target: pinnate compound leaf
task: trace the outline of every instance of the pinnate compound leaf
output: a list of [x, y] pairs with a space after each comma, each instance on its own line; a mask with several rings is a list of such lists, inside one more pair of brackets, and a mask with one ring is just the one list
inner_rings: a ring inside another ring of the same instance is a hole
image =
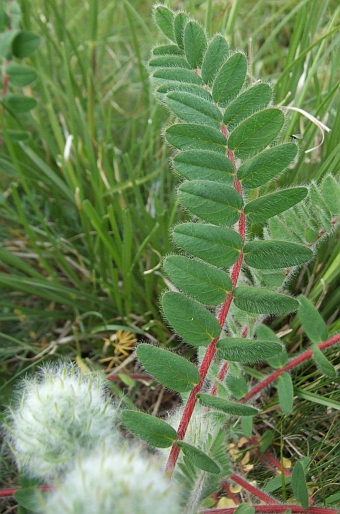
[[259, 411], [255, 408], [250, 406], [236, 403], [203, 393], [198, 393], [197, 397], [199, 401], [202, 405], [207, 407], [213, 409], [224, 412], [231, 415], [242, 416], [252, 416], [257, 415]]
[[214, 105], [212, 101], [208, 101], [202, 98], [186, 92], [176, 91], [169, 93], [166, 97], [166, 103], [173, 112], [182, 120], [191, 123], [203, 124], [214, 127], [218, 129], [221, 127], [222, 115], [219, 109]]
[[198, 124], [181, 123], [170, 126], [166, 131], [165, 134], [167, 140], [171, 145], [180, 150], [203, 149], [215, 151], [224, 154], [226, 151], [226, 147], [227, 141], [223, 134], [214, 128]]
[[325, 322], [318, 311], [314, 306], [310, 300], [305, 297], [301, 295], [298, 298], [300, 305], [297, 312], [300, 321], [305, 332], [312, 343], [318, 343], [327, 340], [328, 336], [328, 330]]
[[309, 503], [309, 498], [304, 469], [300, 461], [298, 461], [294, 466], [292, 473], [291, 485], [296, 499], [303, 509], [308, 509]]
[[264, 340], [252, 340], [241, 338], [224, 338], [217, 343], [218, 353], [220, 358], [236, 362], [248, 363], [264, 360], [280, 353], [282, 349], [282, 345], [275, 342]]
[[280, 368], [286, 365], [288, 361], [288, 356], [287, 351], [285, 347], [281, 341], [271, 329], [267, 326], [262, 324], [256, 329], [256, 334], [258, 338], [267, 340], [275, 342], [281, 344], [281, 352], [276, 356], [266, 359], [269, 364], [275, 369]]
[[272, 89], [267, 83], [261, 83], [253, 86], [240, 95], [229, 104], [225, 110], [223, 119], [224, 125], [236, 125], [255, 112], [266, 107], [270, 102], [272, 95]]
[[236, 306], [242, 310], [257, 314], [273, 314], [288, 313], [297, 310], [299, 304], [297, 300], [289, 296], [266, 289], [255, 288], [247, 286], [237, 286], [233, 292], [234, 301]]
[[174, 15], [172, 11], [166, 7], [159, 4], [155, 9], [154, 14], [155, 21], [160, 29], [170, 40], [175, 41], [174, 26]]
[[210, 344], [212, 340], [219, 336], [220, 332], [220, 326], [215, 316], [199, 303], [186, 297], [182, 294], [175, 292], [166, 292], [162, 298], [162, 305], [164, 314], [169, 322], [178, 334], [188, 343], [194, 346], [206, 346]]
[[322, 352], [319, 347], [315, 344], [313, 344], [313, 354], [315, 362], [317, 366], [324, 375], [331, 378], [336, 378], [337, 374], [335, 369], [333, 366]]
[[333, 176], [328, 175], [324, 180], [322, 186], [324, 199], [329, 209], [333, 215], [340, 215], [340, 186]]
[[207, 45], [207, 40], [203, 29], [200, 24], [195, 21], [189, 21], [185, 26], [183, 39], [184, 43], [185, 54], [188, 61], [192, 68], [200, 68], [202, 63], [204, 53], [206, 49]]
[[238, 233], [231, 229], [222, 227], [197, 223], [185, 223], [176, 226], [173, 232], [174, 241], [184, 250], [196, 257], [215, 266], [222, 267], [226, 267], [235, 263], [239, 257], [243, 242]]
[[178, 83], [185, 83], [197, 85], [203, 85], [202, 79], [196, 74], [191, 70], [183, 68], [162, 68], [155, 71], [152, 76], [156, 83], [160, 85], [170, 82]]
[[198, 301], [206, 305], [218, 305], [222, 303], [231, 289], [231, 280], [228, 274], [218, 268], [210, 266], [203, 262], [187, 258], [183, 256], [172, 255], [165, 258], [163, 265], [164, 271], [170, 278], [176, 287], [180, 288], [184, 292]]
[[234, 98], [238, 95], [244, 83], [247, 71], [247, 60], [244, 54], [240, 52], [236, 52], [230, 57], [224, 63], [217, 74], [212, 87], [212, 96], [216, 103], [222, 107], [224, 107]]
[[248, 203], [245, 207], [244, 212], [248, 219], [248, 222], [252, 223], [263, 222], [269, 218], [279, 214], [287, 210], [301, 201], [307, 196], [308, 190], [306, 187], [295, 187], [268, 194], [258, 198]]
[[215, 225], [229, 226], [235, 224], [238, 220], [240, 216], [240, 212], [242, 205], [242, 197], [232, 188], [224, 184], [219, 184], [212, 181], [200, 180], [198, 181], [186, 181], [178, 188], [178, 197], [181, 203], [192, 213], [204, 220]]
[[260, 240], [247, 243], [244, 248], [244, 259], [246, 264], [257, 269], [268, 269], [287, 268], [303, 264], [309, 261], [313, 256], [312, 250], [305, 246], [300, 244], [283, 241], [269, 240]]
[[291, 375], [287, 372], [283, 372], [279, 377], [277, 383], [279, 402], [283, 412], [285, 415], [289, 415], [293, 408], [293, 404], [294, 392], [292, 380]]
[[175, 15], [174, 22], [174, 29], [176, 41], [179, 47], [184, 50], [184, 43], [183, 38], [184, 34], [184, 30], [186, 23], [190, 20], [185, 12], [179, 12]]
[[248, 158], [262, 150], [274, 140], [282, 128], [284, 121], [284, 114], [279, 108], [267, 108], [252, 115], [237, 126], [230, 134], [228, 141], [228, 148], [234, 152], [237, 157], [244, 159]]
[[147, 371], [158, 381], [166, 387], [177, 392], [183, 392], [190, 391], [195, 385], [199, 383], [200, 377], [199, 373], [195, 365], [190, 362], [186, 359], [176, 354], [149, 344], [140, 344], [137, 349], [136, 353], [138, 358]]
[[121, 414], [121, 422], [133, 433], [148, 444], [157, 448], [166, 448], [171, 446], [177, 439], [177, 434], [174, 428], [164, 421], [150, 415], [136, 411], [125, 410]]
[[227, 41], [224, 37], [220, 35], [216, 35], [210, 42], [208, 46], [207, 50], [204, 56], [201, 73], [204, 83], [211, 86], [216, 75], [218, 71], [226, 60], [229, 54], [228, 45]]
[[266, 183], [271, 180], [287, 168], [287, 167], [295, 158], [298, 152], [298, 148], [296, 144], [292, 143], [287, 143], [268, 149], [248, 160], [241, 165], [237, 173], [238, 177], [246, 188], [256, 188]]
[[177, 446], [181, 448], [186, 456], [189, 460], [191, 464], [192, 464], [200, 469], [213, 474], [220, 474], [221, 470], [217, 463], [216, 464], [214, 460], [201, 450], [192, 445], [189, 444], [183, 441], [177, 441]]
[[190, 150], [188, 151], [178, 153], [174, 158], [172, 162], [174, 169], [185, 178], [190, 180], [203, 179], [226, 184], [232, 186], [234, 181], [233, 171], [233, 166], [230, 160], [224, 155], [209, 151], [197, 150]]

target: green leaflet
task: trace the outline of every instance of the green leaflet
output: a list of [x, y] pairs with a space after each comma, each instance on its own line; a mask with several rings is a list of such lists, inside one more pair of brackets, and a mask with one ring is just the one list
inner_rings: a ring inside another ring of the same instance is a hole
[[276, 137], [282, 128], [284, 121], [284, 114], [279, 108], [267, 108], [252, 115], [237, 126], [230, 134], [228, 141], [228, 148], [233, 151], [237, 157], [244, 159], [248, 158], [267, 147]]
[[211, 102], [213, 101], [211, 96], [209, 92], [204, 89], [203, 87], [193, 84], [171, 81], [173, 82], [167, 82], [161, 86], [156, 91], [162, 100], [165, 94], [169, 93], [174, 91], [183, 93], [186, 92], [196, 96], [200, 99], [202, 98]]
[[228, 44], [225, 38], [220, 35], [216, 35], [209, 43], [208, 47], [205, 54], [203, 61], [201, 73], [202, 78], [205, 84], [211, 86], [216, 75], [218, 71], [226, 60], [229, 54], [228, 48]]
[[318, 344], [313, 344], [313, 347], [312, 345], [314, 359], [317, 366], [324, 375], [331, 378], [336, 378], [337, 374], [337, 373], [334, 367], [325, 356], [317, 345]]
[[239, 399], [243, 397], [248, 391], [248, 385], [247, 381], [244, 376], [235, 377], [230, 373], [228, 373], [225, 380], [225, 383], [228, 389], [231, 393], [234, 398]]
[[216, 464], [214, 460], [201, 450], [192, 445], [189, 444], [183, 441], [177, 441], [177, 446], [181, 448], [186, 456], [194, 466], [209, 473], [215, 474], [219, 474], [221, 471], [220, 467]]
[[184, 223], [176, 226], [173, 232], [174, 241], [184, 250], [192, 255], [201, 259], [204, 261], [219, 267], [226, 267], [235, 263], [239, 256], [242, 245], [242, 240], [238, 233], [231, 229], [197, 223]]
[[207, 222], [217, 225], [228, 226], [235, 224], [238, 220], [240, 215], [240, 211], [242, 207], [242, 197], [232, 188], [224, 184], [220, 184], [212, 181], [199, 180], [197, 181], [186, 181], [178, 188], [178, 197], [181, 203], [191, 212]]
[[36, 71], [32, 67], [24, 66], [14, 63], [10, 63], [5, 67], [6, 72], [9, 77], [12, 84], [21, 87], [28, 85], [36, 79], [37, 75]]
[[318, 343], [327, 340], [328, 336], [328, 330], [326, 325], [323, 319], [318, 311], [310, 301], [305, 297], [301, 295], [298, 298], [300, 305], [297, 312], [300, 321], [305, 332], [312, 343]]
[[190, 66], [184, 56], [178, 55], [161, 55], [152, 58], [148, 63], [150, 68], [151, 72], [156, 69], [161, 68], [166, 69], [170, 67], [190, 69]]
[[248, 188], [256, 188], [266, 183], [275, 177], [280, 173], [285, 170], [290, 163], [294, 160], [298, 152], [298, 148], [296, 144], [292, 143], [286, 143], [266, 150], [243, 163], [240, 167], [237, 173], [238, 178], [242, 181], [242, 185]]
[[200, 67], [202, 63], [203, 57], [205, 51], [207, 46], [207, 42], [205, 34], [203, 29], [200, 24], [195, 21], [189, 21], [185, 26], [183, 39], [184, 43], [184, 48], [187, 59], [191, 67], [195, 69]]
[[287, 351], [285, 347], [280, 340], [276, 335], [268, 326], [264, 325], [260, 325], [256, 331], [257, 338], [269, 340], [281, 344], [281, 352], [277, 356], [269, 358], [267, 361], [273, 368], [277, 369], [286, 365], [288, 361], [288, 356]]
[[234, 178], [233, 174], [234, 170], [231, 161], [224, 155], [209, 151], [197, 150], [188, 150], [190, 151], [180, 152], [175, 156], [172, 162], [173, 168], [185, 178], [190, 180], [203, 179], [214, 181], [232, 186], [234, 182]]
[[218, 131], [220, 129], [222, 120], [222, 115], [219, 109], [214, 104], [212, 101], [208, 101], [195, 95], [185, 92], [174, 91], [167, 94], [165, 100], [170, 109], [183, 121], [215, 127]]
[[121, 421], [130, 431], [152, 446], [159, 448], [166, 448], [171, 446], [177, 439], [177, 434], [173, 427], [161, 420], [153, 416], [141, 412], [126, 410], [121, 413]]
[[229, 104], [225, 110], [223, 120], [224, 124], [228, 126], [229, 124], [235, 126], [255, 112], [266, 107], [270, 102], [272, 95], [272, 89], [267, 83], [261, 83], [255, 85], [248, 89]]
[[309, 261], [313, 256], [313, 252], [306, 246], [294, 243], [284, 241], [268, 240], [260, 240], [247, 243], [244, 247], [244, 259], [246, 264], [257, 269], [266, 269], [287, 268], [299, 265]]
[[174, 26], [174, 15], [172, 11], [164, 6], [158, 5], [154, 11], [154, 15], [155, 21], [160, 29], [170, 40], [175, 41]]
[[217, 343], [218, 353], [220, 358], [236, 362], [241, 362], [245, 363], [256, 362], [269, 358], [278, 354], [282, 351], [282, 344], [265, 340], [252, 340], [241, 338], [224, 338]]
[[258, 314], [273, 314], [288, 313], [297, 310], [299, 304], [297, 300], [286, 295], [265, 289], [255, 288], [247, 286], [237, 286], [233, 292], [233, 296], [235, 304], [237, 307], [245, 311]]
[[242, 52], [237, 52], [227, 59], [227, 60], [222, 66], [217, 74], [212, 86], [212, 96], [216, 103], [222, 107], [224, 107], [234, 98], [238, 95], [243, 86], [245, 80], [247, 69], [247, 61], [245, 56]]
[[174, 29], [176, 41], [178, 45], [181, 49], [184, 49], [184, 40], [183, 42], [184, 30], [185, 26], [189, 19], [185, 12], [179, 12], [175, 15], [174, 22]]
[[228, 274], [218, 268], [210, 266], [203, 262], [187, 258], [183, 256], [172, 255], [165, 258], [163, 265], [164, 270], [176, 287], [180, 288], [184, 292], [198, 301], [206, 305], [218, 305], [222, 303], [231, 289], [231, 280]]
[[7, 94], [2, 100], [2, 105], [7, 109], [11, 111], [16, 114], [25, 113], [32, 109], [36, 106], [37, 102], [34, 98], [15, 94]]
[[165, 55], [169, 56], [170, 55], [184, 55], [184, 52], [177, 45], [173, 44], [170, 44], [166, 45], [160, 45], [153, 48], [152, 51], [153, 56]]
[[294, 466], [292, 473], [292, 477], [291, 484], [297, 502], [301, 505], [302, 509], [308, 509], [309, 503], [309, 498], [304, 469], [302, 464], [299, 460]]
[[329, 175], [324, 180], [322, 184], [323, 195], [326, 203], [328, 207], [333, 215], [340, 215], [340, 184], [336, 181], [334, 177]]
[[181, 392], [190, 391], [195, 385], [199, 383], [200, 377], [199, 373], [195, 365], [190, 362], [186, 359], [174, 353], [154, 346], [150, 344], [140, 344], [136, 351], [138, 358], [147, 371], [149, 373], [164, 386], [177, 392]]
[[198, 399], [201, 404], [212, 409], [224, 412], [231, 415], [242, 416], [252, 416], [257, 415], [259, 411], [255, 408], [250, 406], [236, 403], [203, 393], [196, 394]]
[[273, 193], [268, 194], [250, 202], [245, 207], [244, 212], [250, 223], [263, 222], [269, 218], [281, 213], [290, 208], [301, 201], [307, 196], [308, 190], [306, 187], [297, 187], [293, 188], [290, 188]]
[[204, 307], [195, 301], [188, 298], [182, 294], [174, 292], [166, 292], [162, 298], [162, 305], [165, 316], [169, 322], [180, 336], [188, 343], [194, 346], [206, 346], [210, 344], [212, 340], [219, 336], [220, 332], [220, 326], [216, 318]]
[[170, 82], [180, 83], [184, 82], [185, 83], [200, 85], [203, 85], [202, 79], [198, 75], [194, 73], [194, 71], [183, 68], [162, 68], [155, 71], [152, 76], [155, 82], [159, 85]]
[[211, 127], [207, 127], [203, 125], [182, 123], [170, 126], [165, 132], [166, 139], [171, 145], [180, 150], [203, 149], [215, 151], [224, 154], [226, 151], [227, 141], [223, 134], [216, 129]]
[[287, 372], [283, 372], [279, 377], [277, 383], [279, 402], [283, 412], [285, 415], [289, 415], [293, 408], [293, 403], [294, 393], [292, 380], [291, 375]]

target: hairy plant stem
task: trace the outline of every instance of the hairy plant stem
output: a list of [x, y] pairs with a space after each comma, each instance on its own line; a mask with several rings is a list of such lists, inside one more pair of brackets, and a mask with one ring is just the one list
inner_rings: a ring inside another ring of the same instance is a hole
[[[277, 514], [286, 512], [288, 508], [292, 513], [300, 514], [338, 514], [340, 509], [331, 509], [320, 507], [309, 507], [306, 509], [304, 509], [299, 505], [282, 504], [276, 505], [270, 504], [272, 505], [254, 505], [255, 512], [258, 514]], [[217, 508], [205, 510], [201, 511], [200, 514], [234, 514], [236, 507], [232, 507], [230, 508], [223, 508], [219, 509]]]
[[[183, 440], [196, 404], [197, 398], [197, 394], [200, 392], [216, 352], [216, 347], [219, 337], [216, 337], [207, 348], [206, 352], [199, 369], [200, 379], [199, 383], [192, 389], [187, 402], [178, 428], [177, 435], [178, 440]], [[223, 329], [233, 298], [233, 290], [236, 286], [243, 262], [243, 252], [241, 251], [238, 260], [233, 266], [231, 274], [232, 288], [222, 306], [218, 316], [218, 321], [222, 330]], [[176, 464], [180, 450], [180, 448], [174, 443], [172, 446], [165, 470], [166, 473], [171, 474]], [[232, 163], [234, 168], [234, 188], [242, 197], [242, 189], [241, 184], [236, 175], [237, 170], [234, 155], [229, 149], [227, 153], [229, 159]], [[238, 225], [238, 232], [244, 242], [246, 227], [246, 221], [244, 213], [242, 208]], [[228, 137], [226, 126], [222, 125], [221, 131], [226, 138]]]
[[253, 495], [266, 503], [271, 504], [275, 504], [279, 505], [280, 503], [279, 501], [265, 493], [261, 490], [256, 487], [240, 476], [236, 474], [232, 473], [229, 478], [241, 486]]

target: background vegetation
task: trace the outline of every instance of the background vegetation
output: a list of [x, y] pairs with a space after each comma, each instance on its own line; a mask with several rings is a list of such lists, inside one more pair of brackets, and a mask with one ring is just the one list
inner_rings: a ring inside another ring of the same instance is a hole
[[[129, 355], [137, 338], [155, 340], [165, 345], [176, 344], [159, 311], [159, 295], [165, 286], [160, 266], [161, 258], [172, 249], [168, 234], [170, 225], [186, 216], [178, 207], [173, 190], [177, 180], [167, 165], [170, 152], [161, 138], [161, 130], [169, 115], [153, 98], [144, 64], [157, 36], [151, 17], [152, 0], [108, 1], [21, 0], [22, 27], [41, 36], [40, 48], [25, 61], [37, 71], [37, 80], [23, 92], [37, 100], [36, 108], [19, 116], [4, 107], [0, 112], [2, 132], [0, 160], [0, 233], [1, 341], [0, 348], [2, 393], [7, 399], [17, 377], [43, 360], [59, 357], [77, 358], [89, 366], [113, 368]], [[302, 134], [300, 155], [296, 166], [279, 179], [282, 186], [320, 180], [326, 172], [338, 173], [340, 160], [339, 62], [340, 58], [340, 7], [336, 0], [207, 0], [165, 1], [172, 8], [184, 8], [201, 21], [211, 35], [217, 31], [226, 36], [232, 48], [244, 50], [248, 54], [254, 79], [268, 80], [275, 88], [276, 102], [306, 110], [331, 127], [322, 146], [307, 155], [304, 151], [317, 145], [321, 136], [317, 128], [306, 118], [293, 111], [285, 134]], [[281, 416], [275, 395], [268, 402], [268, 426], [277, 426], [273, 442], [281, 455], [296, 451], [313, 457], [312, 473], [319, 501], [340, 477], [339, 461], [335, 456], [339, 423], [340, 393], [333, 382], [321, 377], [313, 366], [299, 372], [299, 379], [304, 386], [294, 415], [288, 418]], [[340, 244], [338, 231], [321, 244], [318, 257], [296, 276], [291, 289], [294, 294], [303, 293], [319, 308], [332, 333], [339, 332], [340, 278]], [[292, 353], [303, 346], [299, 322], [294, 316], [287, 319], [269, 320]], [[335, 365], [339, 365], [339, 352], [334, 349], [329, 357]], [[130, 388], [130, 399], [136, 400], [138, 385]], [[150, 387], [152, 411], [157, 397]], [[9, 91], [20, 91], [18, 87], [9, 84]], [[12, 130], [18, 131], [19, 137], [13, 137]]]

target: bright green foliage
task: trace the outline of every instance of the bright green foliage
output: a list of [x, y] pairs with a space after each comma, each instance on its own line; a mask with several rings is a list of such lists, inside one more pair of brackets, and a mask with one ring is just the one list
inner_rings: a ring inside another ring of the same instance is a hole
[[304, 199], [308, 193], [308, 189], [304, 187], [297, 187], [295, 188], [291, 188], [268, 194], [250, 202], [246, 205], [244, 211], [247, 216], [247, 218], [250, 223], [259, 222], [263, 222], [272, 217], [290, 208]]
[[310, 249], [303, 245], [298, 244], [271, 240], [273, 241], [255, 241], [247, 243], [244, 248], [245, 258], [245, 262], [250, 266], [260, 269], [268, 269], [285, 268], [299, 265], [309, 261], [312, 257], [313, 253]]
[[159, 448], [165, 448], [170, 447], [177, 438], [177, 433], [169, 424], [157, 418], [141, 412], [125, 410], [121, 415], [121, 419], [125, 426], [132, 432], [152, 446]]
[[307, 509], [309, 505], [309, 498], [306, 481], [304, 467], [299, 460], [294, 466], [292, 473], [292, 479], [291, 483], [293, 490], [295, 496], [297, 501], [303, 509]]
[[326, 340], [328, 336], [328, 330], [326, 325], [324, 321], [319, 313], [310, 300], [305, 297], [301, 295], [298, 299], [300, 304], [298, 311], [298, 315], [302, 325], [310, 341], [314, 343], [318, 343]]
[[293, 406], [293, 399], [294, 393], [292, 380], [291, 375], [287, 372], [283, 372], [279, 377], [277, 383], [279, 400], [281, 408], [285, 415], [289, 415], [291, 413]]
[[237, 286], [233, 292], [234, 301], [237, 307], [248, 312], [260, 314], [267, 313], [276, 314], [284, 312], [290, 312], [296, 310], [299, 304], [294, 298], [271, 290], [266, 289], [254, 288], [246, 286]]
[[189, 362], [188, 360], [173, 353], [153, 346], [149, 344], [140, 344], [137, 349], [137, 356], [147, 371], [157, 379], [161, 383], [165, 386], [177, 392], [183, 392], [191, 390], [193, 386], [199, 382], [200, 378], [199, 373], [195, 365]]
[[263, 340], [251, 340], [239, 338], [225, 338], [218, 341], [217, 347], [219, 350], [219, 355], [222, 359], [238, 362], [257, 362], [261, 360], [267, 360], [268, 357], [272, 357], [281, 352], [282, 348], [281, 344], [275, 342]]
[[335, 369], [334, 367], [329, 361], [316, 344], [312, 344], [314, 345], [312, 346], [314, 359], [317, 366], [324, 375], [333, 379], [336, 378], [337, 374]]

